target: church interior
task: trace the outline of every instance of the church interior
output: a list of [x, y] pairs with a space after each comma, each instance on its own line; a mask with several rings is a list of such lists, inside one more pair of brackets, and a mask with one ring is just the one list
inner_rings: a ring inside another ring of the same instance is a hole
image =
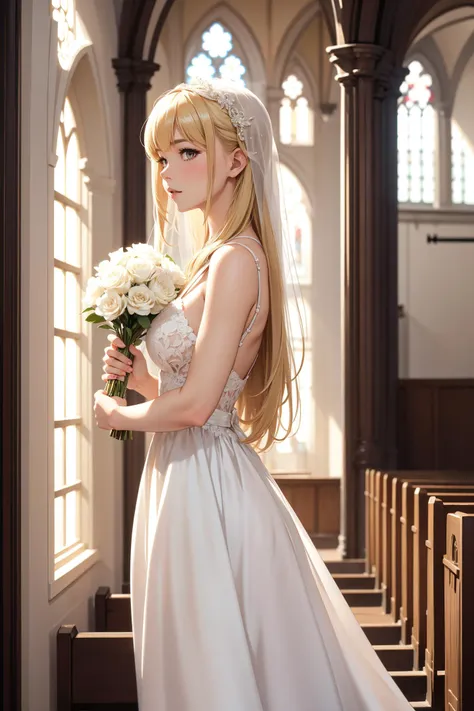
[[[1, 6], [2, 214], [0, 230], [3, 341], [1, 401], [2, 601], [2, 692], [5, 711], [138, 710], [130, 615], [130, 544], [137, 491], [151, 435], [137, 432], [132, 440], [120, 444], [94, 425], [92, 394], [100, 388], [106, 335], [81, 318], [81, 294], [94, 265], [115, 249], [148, 240], [155, 230], [150, 167], [143, 148], [143, 125], [160, 94], [193, 77], [222, 77], [250, 88], [269, 111], [281, 163], [281, 175], [306, 324], [304, 366], [298, 377], [303, 400], [299, 431], [260, 455], [313, 541], [379, 657], [414, 709], [474, 710], [474, 436], [474, 120], [474, 5], [460, 0], [106, 0], [10, 0]], [[129, 403], [141, 402], [139, 394], [129, 392]], [[301, 341], [291, 344], [301, 354]]]

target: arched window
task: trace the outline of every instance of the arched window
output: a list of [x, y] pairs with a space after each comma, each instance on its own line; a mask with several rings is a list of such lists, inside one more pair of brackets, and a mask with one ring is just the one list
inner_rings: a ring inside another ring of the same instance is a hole
[[400, 88], [401, 93], [398, 109], [398, 202], [421, 203], [433, 204], [435, 193], [435, 157], [436, 135], [436, 116], [433, 104], [432, 78], [425, 70], [422, 64], [415, 60], [408, 65], [409, 73]]
[[284, 93], [280, 108], [280, 140], [282, 144], [297, 145], [313, 145], [313, 113], [309, 106], [308, 100], [304, 94], [304, 83], [294, 74], [290, 74], [281, 85]]
[[452, 119], [452, 201], [456, 204], [474, 204], [474, 150], [472, 144], [461, 130], [457, 122]]
[[[303, 187], [293, 172], [285, 165], [281, 163], [281, 189], [285, 197], [286, 215], [282, 215], [283, 223], [287, 223], [288, 229], [296, 264], [297, 277], [300, 284], [311, 284], [311, 252], [312, 226], [309, 200]], [[289, 277], [289, 273], [287, 268], [287, 280]]]
[[234, 41], [231, 33], [225, 29], [221, 23], [215, 21], [202, 35], [201, 51], [194, 56], [187, 68], [186, 74], [188, 81], [194, 77], [211, 78], [220, 77], [229, 81], [233, 81], [242, 86], [246, 86], [247, 70], [241, 58], [234, 49]]
[[[280, 443], [276, 442], [263, 456], [266, 466], [272, 469], [284, 469], [288, 471], [307, 470], [310, 466], [313, 442], [314, 420], [314, 406], [312, 390], [312, 370], [310, 304], [306, 297], [310, 293], [311, 281], [311, 255], [312, 225], [309, 201], [306, 192], [295, 174], [287, 166], [281, 164], [281, 188], [285, 193], [286, 214], [281, 217], [287, 224], [296, 262], [298, 281], [306, 292], [300, 297], [298, 307], [303, 316], [307, 329], [305, 333], [305, 359], [303, 368], [298, 377], [298, 383], [301, 399], [301, 422], [298, 432]], [[302, 342], [296, 338], [291, 343], [297, 366], [300, 362], [302, 351]], [[289, 295], [290, 322], [294, 323], [299, 319], [294, 298]], [[286, 277], [288, 281], [289, 271], [286, 267]], [[283, 436], [283, 430], [276, 436]], [[283, 422], [287, 421], [284, 413]]]
[[83, 197], [82, 178], [80, 168], [81, 161], [75, 117], [67, 97], [61, 114], [56, 148], [57, 162], [54, 172], [54, 332], [54, 547], [55, 569], [63, 568], [85, 549], [81, 527], [81, 454], [82, 420], [80, 392], [81, 388], [81, 341], [82, 337], [81, 308], [81, 280], [82, 268], [81, 217]]

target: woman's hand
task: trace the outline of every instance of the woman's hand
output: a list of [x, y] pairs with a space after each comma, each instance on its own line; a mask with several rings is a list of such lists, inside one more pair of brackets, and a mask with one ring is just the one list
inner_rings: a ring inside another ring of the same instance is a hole
[[127, 388], [139, 392], [145, 387], [150, 378], [147, 365], [146, 360], [142, 352], [134, 346], [130, 346], [130, 352], [134, 356], [133, 365], [129, 358], [117, 350], [124, 347], [124, 343], [114, 334], [109, 334], [107, 338], [111, 344], [104, 349], [104, 373], [101, 377], [103, 381], [114, 379], [124, 381], [126, 373], [130, 373]]
[[113, 429], [110, 423], [110, 419], [112, 414], [117, 407], [127, 405], [127, 401], [123, 398], [117, 397], [118, 396], [111, 397], [105, 394], [104, 390], [97, 390], [94, 395], [95, 402], [94, 409], [96, 423], [99, 428], [109, 430]]

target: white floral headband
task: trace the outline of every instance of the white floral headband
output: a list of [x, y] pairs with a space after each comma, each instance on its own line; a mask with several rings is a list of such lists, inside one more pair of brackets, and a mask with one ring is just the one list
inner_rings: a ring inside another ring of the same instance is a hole
[[246, 117], [243, 111], [238, 109], [234, 106], [236, 98], [228, 92], [219, 90], [209, 81], [205, 79], [196, 77], [192, 79], [190, 83], [184, 85], [204, 97], [217, 102], [221, 108], [227, 112], [233, 125], [236, 129], [240, 140], [245, 143], [244, 129], [249, 128], [255, 117]]

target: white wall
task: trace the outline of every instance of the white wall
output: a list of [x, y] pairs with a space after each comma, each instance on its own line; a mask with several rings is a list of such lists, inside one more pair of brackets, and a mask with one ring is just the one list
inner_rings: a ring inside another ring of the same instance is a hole
[[[75, 623], [80, 630], [92, 629], [92, 597], [99, 585], [109, 585], [116, 591], [121, 581], [122, 547], [121, 514], [121, 446], [95, 427], [91, 428], [93, 452], [92, 489], [94, 506], [92, 544], [99, 550], [100, 560], [57, 596], [49, 599], [49, 572], [51, 545], [48, 535], [48, 520], [51, 504], [48, 492], [48, 480], [52, 463], [51, 436], [52, 348], [48, 297], [51, 293], [46, 276], [51, 263], [52, 209], [53, 164], [55, 143], [52, 132], [69, 78], [56, 68], [55, 44], [50, 38], [57, 28], [51, 19], [48, 0], [25, 0], [22, 6], [22, 300], [21, 308], [22, 330], [22, 664], [24, 711], [48, 711], [55, 708], [56, 631], [61, 623]], [[96, 146], [91, 144], [90, 168], [94, 169], [91, 179], [95, 236], [90, 259], [95, 263], [120, 244], [120, 103], [110, 59], [116, 55], [117, 33], [112, 1], [78, 0], [77, 7], [92, 42], [87, 54], [90, 72], [83, 70], [76, 89], [84, 94], [82, 122], [89, 125], [88, 135], [91, 140], [89, 108], [94, 104], [92, 90], [89, 99], [83, 81], [95, 80], [100, 109], [97, 119]], [[93, 367], [90, 408], [85, 417], [92, 421], [92, 393], [101, 387], [101, 356], [105, 343], [104, 332], [93, 333], [90, 351]], [[105, 157], [106, 167], [98, 173], [95, 153]]]
[[405, 222], [402, 217], [399, 227], [399, 303], [404, 305], [406, 316], [400, 321], [399, 376], [405, 378], [474, 378], [474, 319], [473, 315], [474, 293], [474, 244], [428, 244], [426, 238], [428, 234], [442, 236], [474, 237], [474, 220], [469, 217], [458, 216], [458, 220], [451, 214], [442, 213], [437, 216], [433, 213], [416, 222], [412, 220]]

